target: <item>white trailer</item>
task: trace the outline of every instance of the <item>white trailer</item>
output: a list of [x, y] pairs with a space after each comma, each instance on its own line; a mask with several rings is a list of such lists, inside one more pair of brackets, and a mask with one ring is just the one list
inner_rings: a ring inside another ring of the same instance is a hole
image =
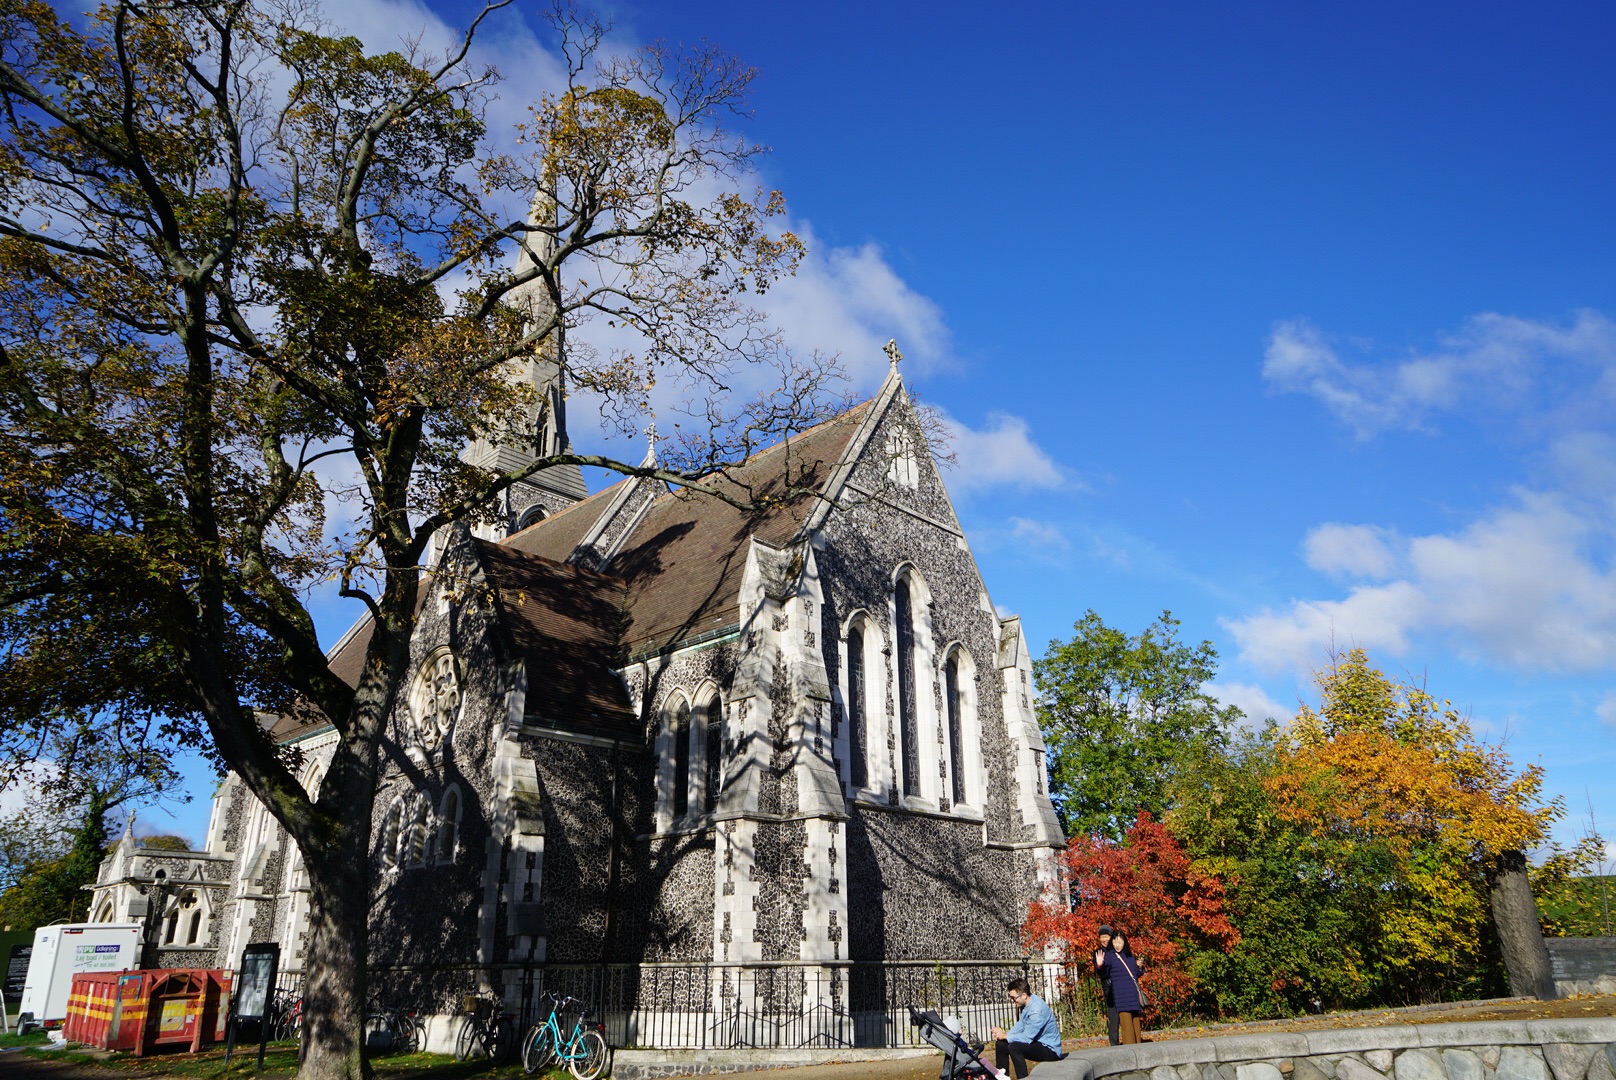
[[60, 924], [39, 928], [36, 932], [20, 1006], [21, 1013], [32, 1013], [35, 1023], [54, 1025], [65, 1019], [73, 975], [77, 973], [132, 970], [138, 967], [143, 927], [137, 923], [124, 924], [98, 923], [94, 924]]

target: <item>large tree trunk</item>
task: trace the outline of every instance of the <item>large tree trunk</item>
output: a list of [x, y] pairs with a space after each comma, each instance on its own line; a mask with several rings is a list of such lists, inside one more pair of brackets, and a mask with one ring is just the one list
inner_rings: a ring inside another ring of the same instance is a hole
[[1515, 996], [1552, 1000], [1557, 996], [1549, 956], [1542, 937], [1540, 922], [1528, 879], [1525, 853], [1518, 851], [1506, 851], [1497, 856], [1489, 874], [1492, 913], [1508, 975], [1511, 993]]
[[344, 858], [337, 851], [308, 864], [311, 890], [310, 932], [307, 953], [303, 1036], [305, 1053], [298, 1080], [365, 1080], [371, 1075], [365, 1055], [363, 1021], [368, 992], [367, 958], [369, 886], [363, 849], [364, 839], [350, 834], [362, 832], [368, 838], [368, 807], [363, 825], [344, 825], [338, 847], [351, 848], [358, 839], [359, 858]]

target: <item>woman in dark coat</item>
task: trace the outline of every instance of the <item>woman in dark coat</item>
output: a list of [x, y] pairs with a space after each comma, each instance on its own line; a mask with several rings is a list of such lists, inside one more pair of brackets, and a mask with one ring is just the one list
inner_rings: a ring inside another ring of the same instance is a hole
[[1121, 1044], [1133, 1044], [1142, 1041], [1141, 1033], [1143, 1008], [1138, 980], [1144, 972], [1144, 966], [1133, 954], [1125, 933], [1119, 928], [1113, 928], [1109, 949], [1097, 949], [1094, 956], [1096, 974], [1109, 983], [1118, 1018], [1119, 1035]]

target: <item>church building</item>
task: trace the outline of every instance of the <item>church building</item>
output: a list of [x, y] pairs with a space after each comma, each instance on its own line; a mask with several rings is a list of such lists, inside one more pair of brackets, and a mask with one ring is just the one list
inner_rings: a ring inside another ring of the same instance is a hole
[[[1045, 752], [1033, 709], [1029, 652], [1020, 621], [992, 603], [905, 390], [894, 347], [891, 371], [873, 399], [760, 453], [716, 482], [756, 510], [634, 477], [589, 496], [577, 467], [546, 470], [510, 493], [498, 528], [447, 530], [432, 557], [411, 652], [416, 674], [395, 708], [374, 809], [373, 979], [383, 997], [446, 1013], [464, 990], [491, 989], [516, 1008], [541, 983], [595, 992], [598, 1008], [696, 1015], [709, 1041], [720, 1016], [752, 1015], [765, 980], [773, 1008], [822, 1020], [789, 1037], [874, 1045], [891, 1036], [857, 1018], [860, 975], [947, 963], [1021, 963], [1020, 928], [1029, 902], [1054, 885], [1062, 836], [1047, 793]], [[296, 847], [234, 775], [220, 785], [203, 851], [147, 850], [128, 834], [103, 864], [93, 910], [106, 922], [149, 917], [157, 928], [153, 964], [232, 967], [248, 942], [280, 941], [283, 971], [301, 971], [308, 920], [308, 889]], [[335, 732], [281, 722], [274, 736], [304, 750], [306, 785], [316, 787]], [[564, 403], [553, 368], [534, 361], [528, 375], [549, 403], [542, 437], [564, 445]], [[353, 680], [369, 633], [361, 621], [329, 653], [332, 670]], [[646, 1022], [614, 1036], [644, 1045], [694, 1045], [695, 1034]], [[524, 450], [479, 444], [467, 456], [492, 468], [519, 466]]]

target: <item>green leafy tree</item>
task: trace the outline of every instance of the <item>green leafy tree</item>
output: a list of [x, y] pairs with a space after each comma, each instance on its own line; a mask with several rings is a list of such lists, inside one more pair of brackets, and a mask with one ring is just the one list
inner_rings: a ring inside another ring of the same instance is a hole
[[1052, 641], [1046, 654], [1034, 664], [1040, 723], [1049, 747], [1050, 791], [1067, 835], [1122, 839], [1141, 811], [1160, 816], [1169, 806], [1173, 781], [1190, 761], [1224, 746], [1230, 729], [1242, 716], [1237, 708], [1220, 704], [1204, 688], [1216, 674], [1217, 651], [1208, 640], [1192, 646], [1178, 640], [1179, 621], [1166, 612], [1136, 637], [1111, 627], [1090, 609], [1074, 626], [1074, 636], [1067, 642]]
[[1376, 1001], [1379, 990], [1379, 940], [1375, 921], [1380, 887], [1394, 872], [1389, 854], [1378, 846], [1343, 843], [1283, 817], [1271, 785], [1281, 769], [1278, 731], [1272, 728], [1234, 737], [1223, 751], [1205, 753], [1173, 781], [1174, 808], [1166, 823], [1193, 856], [1197, 869], [1226, 883], [1226, 908], [1241, 937], [1234, 950], [1195, 953], [1189, 964], [1200, 985], [1200, 1004], [1208, 1014], [1254, 1018], [1295, 1015], [1316, 1008], [1351, 1007]]
[[[371, 816], [384, 724], [406, 679], [424, 553], [439, 530], [486, 515], [503, 492], [545, 468], [595, 464], [753, 504], [709, 481], [753, 450], [828, 416], [833, 364], [795, 362], [751, 300], [796, 267], [803, 245], [775, 225], [783, 200], [734, 190], [758, 149], [724, 127], [742, 112], [753, 72], [717, 49], [652, 47], [596, 62], [605, 28], [564, 10], [556, 20], [566, 84], [535, 104], [512, 153], [492, 145], [483, 112], [496, 73], [467, 61], [476, 27], [510, 0], [488, 5], [448, 53], [366, 53], [356, 39], [331, 37], [298, 6], [243, 0], [116, 0], [70, 22], [43, 2], [0, 2], [0, 641], [0, 760], [30, 755], [79, 717], [164, 716], [169, 737], [205, 747], [237, 774], [301, 848], [312, 894], [303, 1077], [365, 1077], [366, 930], [371, 882]], [[574, 453], [529, 374], [547, 363], [569, 391], [592, 393], [627, 431], [643, 425], [652, 397], [689, 420], [652, 465]], [[328, 668], [307, 599], [330, 582], [368, 611], [373, 628], [356, 686]], [[293, 713], [334, 726], [336, 746], [316, 799], [298, 783], [296, 756], [268, 739], [260, 715]], [[522, 445], [532, 463], [503, 473], [473, 467], [460, 453], [474, 439]], [[616, 348], [588, 350], [574, 332], [591, 319], [610, 325]], [[743, 380], [764, 390], [749, 401], [724, 392]]]
[[153, 731], [155, 717], [126, 716], [83, 719], [62, 731], [41, 751], [48, 758], [27, 768], [14, 761], [3, 771], [13, 787], [25, 783], [31, 805], [12, 816], [0, 856], [0, 924], [23, 928], [87, 918], [89, 897], [84, 888], [95, 881], [117, 811], [168, 801], [188, 801], [178, 786], [179, 778]]

